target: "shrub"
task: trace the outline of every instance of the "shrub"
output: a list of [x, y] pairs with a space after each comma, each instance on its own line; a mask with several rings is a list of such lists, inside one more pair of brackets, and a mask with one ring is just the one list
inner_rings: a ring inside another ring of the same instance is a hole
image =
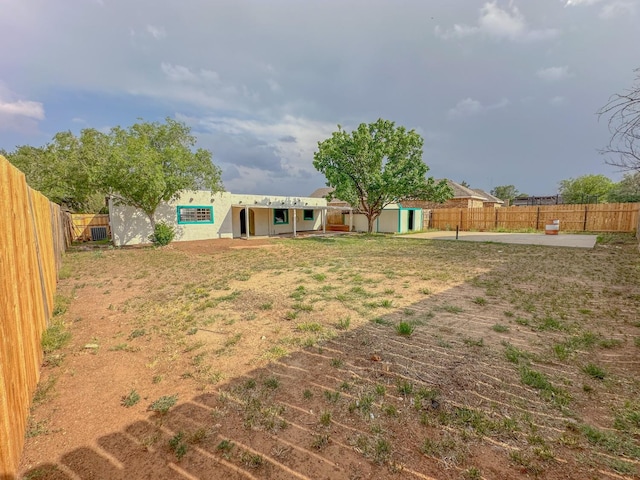
[[157, 246], [165, 246], [169, 244], [174, 239], [175, 235], [175, 229], [171, 226], [163, 222], [160, 222], [154, 225], [154, 232], [149, 238], [152, 243]]

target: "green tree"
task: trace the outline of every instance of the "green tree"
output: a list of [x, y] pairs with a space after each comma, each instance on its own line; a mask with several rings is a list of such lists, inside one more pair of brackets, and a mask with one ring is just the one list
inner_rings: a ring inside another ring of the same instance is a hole
[[622, 180], [618, 183], [614, 184], [608, 195], [608, 202], [619, 203], [640, 202], [640, 171], [632, 174], [625, 174]]
[[176, 199], [182, 190], [208, 189], [214, 192], [223, 190], [220, 168], [213, 164], [211, 152], [203, 149], [193, 150], [196, 140], [190, 133], [190, 128], [183, 123], [167, 118], [165, 123], [139, 122], [126, 129], [117, 126], [111, 130], [109, 151], [102, 181], [105, 188], [120, 204], [132, 206], [140, 209], [147, 215], [153, 229], [155, 225], [155, 211], [161, 202]]
[[422, 160], [423, 138], [413, 130], [408, 131], [403, 127], [397, 127], [390, 121], [380, 119], [368, 125], [363, 123], [351, 133], [346, 132], [340, 125], [330, 138], [318, 143], [318, 150], [314, 155], [313, 166], [327, 178], [327, 185], [334, 188], [330, 198], [338, 198], [350, 204], [357, 212], [366, 215], [368, 222], [368, 233], [372, 232], [375, 219], [379, 216], [385, 206], [409, 199], [417, 199], [444, 202], [454, 194], [444, 180], [436, 184], [432, 177], [426, 178], [428, 167]]
[[613, 183], [607, 176], [601, 175], [586, 175], [575, 178], [571, 178], [560, 182], [559, 192], [562, 196], [563, 202], [568, 204], [591, 203], [596, 203], [606, 201], [609, 192], [613, 186]]
[[104, 195], [99, 189], [101, 171], [108, 145], [108, 136], [94, 129], [84, 129], [78, 138], [69, 131], [57, 133], [49, 144], [42, 147], [21, 146], [7, 156], [8, 160], [25, 173], [27, 183], [33, 188], [40, 191], [51, 200], [77, 212], [86, 212], [97, 211], [104, 206]]
[[490, 191], [491, 195], [492, 195], [506, 202], [510, 202], [517, 197], [523, 195], [516, 188], [514, 185], [503, 185], [501, 186], [496, 186]]

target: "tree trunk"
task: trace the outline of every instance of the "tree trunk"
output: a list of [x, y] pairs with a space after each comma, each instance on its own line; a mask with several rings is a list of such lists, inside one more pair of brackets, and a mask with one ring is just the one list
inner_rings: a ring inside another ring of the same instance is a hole
[[376, 216], [372, 214], [368, 214], [367, 216], [368, 224], [368, 232], [369, 234], [373, 233], [373, 225], [376, 218]]
[[155, 212], [151, 212], [153, 213], [147, 213], [148, 218], [149, 218], [152, 231], [152, 233], [155, 232], [155, 224], [156, 226], [155, 217]]

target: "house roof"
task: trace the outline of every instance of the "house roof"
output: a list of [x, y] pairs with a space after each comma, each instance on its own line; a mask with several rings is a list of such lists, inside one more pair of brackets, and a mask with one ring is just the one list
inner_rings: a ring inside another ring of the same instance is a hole
[[[317, 189], [308, 196], [311, 198], [327, 198], [328, 195], [334, 191], [334, 187], [322, 187]], [[349, 206], [348, 202], [346, 202], [337, 198], [333, 198], [331, 201], [327, 201], [329, 206]]]
[[[453, 191], [453, 199], [464, 198], [469, 198], [481, 200], [485, 200], [485, 197], [480, 195], [475, 191], [469, 188], [463, 186], [449, 179], [445, 179], [447, 183]], [[436, 180], [437, 184], [440, 180]]]
[[326, 198], [330, 193], [334, 191], [334, 188], [330, 187], [322, 187], [317, 189], [308, 196], [311, 198]]
[[479, 195], [483, 197], [489, 202], [504, 204], [504, 201], [488, 193], [481, 189], [475, 189], [474, 187], [473, 191], [475, 192]]

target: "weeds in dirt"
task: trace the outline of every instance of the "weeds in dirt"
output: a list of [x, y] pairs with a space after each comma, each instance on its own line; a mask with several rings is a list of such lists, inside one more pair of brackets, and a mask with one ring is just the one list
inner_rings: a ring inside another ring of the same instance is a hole
[[325, 400], [331, 403], [337, 403], [337, 402], [340, 397], [340, 392], [336, 391], [333, 392], [329, 390], [324, 390], [323, 393]]
[[338, 358], [332, 358], [330, 362], [331, 366], [335, 368], [342, 368], [344, 364], [344, 362], [342, 359]]
[[218, 445], [216, 447], [217, 450], [226, 453], [230, 453], [232, 449], [233, 449], [235, 445], [232, 441], [228, 439], [223, 439], [225, 440], [220, 441]]
[[128, 338], [131, 340], [140, 337], [144, 336], [147, 333], [145, 329], [141, 328], [142, 329], [136, 329], [131, 332]]
[[313, 394], [311, 390], [307, 389], [306, 388], [303, 392], [303, 398], [306, 400], [310, 400], [313, 396]]
[[57, 377], [52, 375], [48, 377], [47, 376], [46, 380], [41, 379], [36, 388], [32, 401], [32, 406], [37, 406], [44, 403], [47, 399], [48, 400], [57, 382]]
[[135, 405], [139, 402], [140, 398], [140, 396], [136, 390], [132, 389], [129, 393], [130, 394], [124, 395], [121, 399], [121, 405], [125, 407], [131, 407]]
[[495, 324], [490, 328], [494, 331], [500, 333], [505, 333], [509, 331], [509, 327], [505, 325], [497, 323], [498, 324]]
[[313, 439], [311, 443], [311, 448], [318, 450], [321, 450], [326, 447], [329, 443], [330, 438], [329, 434], [314, 434]]
[[149, 407], [148, 410], [159, 413], [163, 415], [167, 413], [177, 402], [178, 395], [173, 395], [169, 396], [163, 396], [154, 401]]
[[413, 324], [408, 322], [402, 322], [398, 323], [395, 328], [398, 335], [407, 336], [411, 336], [415, 328]]
[[330, 411], [323, 411], [320, 416], [319, 423], [323, 426], [327, 427], [331, 425], [331, 421], [332, 415]]
[[478, 347], [482, 347], [484, 346], [484, 342], [483, 338], [476, 339], [468, 338], [463, 338], [463, 343], [468, 346]]
[[341, 318], [336, 325], [336, 328], [340, 330], [348, 330], [351, 322], [350, 316], [346, 316], [348, 317]]
[[42, 333], [41, 344], [44, 353], [49, 354], [64, 347], [68, 343], [71, 338], [71, 333], [66, 328], [61, 320], [57, 320]]
[[520, 376], [522, 383], [531, 387], [539, 391], [542, 397], [549, 401], [550, 401], [559, 406], [565, 406], [570, 402], [570, 397], [568, 393], [562, 389], [553, 385], [544, 374], [532, 369], [525, 365], [520, 366]]
[[43, 420], [37, 421], [30, 415], [27, 421], [27, 427], [25, 433], [25, 438], [31, 438], [42, 435], [45, 435], [49, 433], [48, 424], [48, 420]]
[[603, 380], [607, 375], [605, 370], [598, 366], [592, 363], [589, 363], [582, 368], [583, 372], [595, 379], [599, 380]]
[[268, 388], [273, 390], [277, 389], [280, 385], [280, 382], [278, 378], [274, 376], [273, 376], [264, 380], [264, 385]]
[[487, 305], [487, 300], [483, 297], [476, 297], [471, 301], [475, 304], [478, 305], [483, 306]]
[[180, 431], [169, 440], [169, 445], [175, 454], [179, 462], [186, 454], [188, 450], [188, 446], [184, 438], [184, 432]]
[[413, 392], [413, 388], [414, 388], [413, 384], [409, 382], [406, 380], [399, 380], [396, 386], [397, 386], [397, 390], [399, 394], [405, 396], [405, 397], [411, 395]]
[[446, 312], [454, 314], [458, 314], [464, 312], [464, 309], [461, 307], [453, 305], [446, 304], [442, 306], [442, 310]]
[[264, 462], [262, 455], [252, 453], [244, 450], [240, 456], [240, 462], [246, 467], [252, 469], [257, 469], [263, 466]]

